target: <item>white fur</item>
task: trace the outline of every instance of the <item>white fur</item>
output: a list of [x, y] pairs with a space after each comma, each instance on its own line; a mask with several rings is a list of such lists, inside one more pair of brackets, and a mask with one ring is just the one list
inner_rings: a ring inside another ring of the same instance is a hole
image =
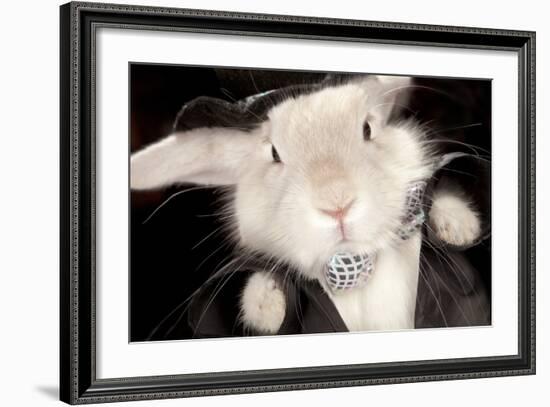
[[[396, 105], [405, 99], [404, 94], [411, 81], [407, 77], [370, 77], [365, 78], [285, 100], [270, 110], [266, 122], [250, 133], [224, 129], [199, 129], [171, 136], [131, 157], [131, 188], [154, 188], [176, 182], [192, 182], [236, 186], [234, 197], [228, 209], [233, 213], [235, 237], [243, 247], [292, 264], [298, 271], [298, 278], [324, 280], [323, 269], [325, 262], [337, 251], [360, 253], [379, 253], [374, 275], [367, 287], [332, 297], [350, 330], [413, 328], [418, 266], [419, 237], [403, 243], [396, 234], [401, 219], [407, 186], [412, 182], [430, 177], [433, 169], [432, 160], [422, 141], [425, 133], [412, 122], [389, 124], [388, 119]], [[262, 273], [249, 280], [243, 293], [242, 318], [244, 324], [268, 333], [276, 332], [284, 314], [284, 297]], [[343, 223], [347, 239], [343, 241], [339, 222], [322, 212], [344, 206], [353, 201]], [[370, 141], [363, 140], [363, 126], [366, 119], [372, 129]], [[271, 155], [272, 145], [277, 149], [282, 162], [274, 162]]]
[[431, 228], [441, 240], [454, 245], [466, 245], [472, 243], [480, 236], [481, 228], [479, 214], [473, 209], [465, 198], [455, 191], [443, 189], [434, 193], [432, 206], [429, 215], [429, 224]]
[[284, 294], [275, 281], [267, 272], [255, 272], [248, 280], [241, 297], [241, 320], [245, 327], [258, 331], [265, 334], [276, 334], [284, 320], [286, 304]]
[[130, 185], [132, 189], [149, 189], [158, 188], [181, 182], [222, 185], [233, 184], [242, 161], [256, 148], [257, 142], [255, 138], [241, 132], [230, 129], [199, 128], [190, 132], [181, 132], [172, 134], [158, 142], [132, 154], [131, 159]]

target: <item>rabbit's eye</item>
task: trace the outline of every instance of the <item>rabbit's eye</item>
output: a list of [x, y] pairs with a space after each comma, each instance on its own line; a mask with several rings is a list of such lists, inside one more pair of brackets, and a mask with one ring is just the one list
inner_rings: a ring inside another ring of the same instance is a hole
[[366, 121], [365, 120], [363, 127], [363, 134], [364, 140], [368, 141], [369, 140], [371, 139], [371, 129], [370, 124]]
[[273, 159], [274, 162], [278, 163], [282, 162], [281, 161], [280, 157], [277, 151], [273, 145], [271, 150]]

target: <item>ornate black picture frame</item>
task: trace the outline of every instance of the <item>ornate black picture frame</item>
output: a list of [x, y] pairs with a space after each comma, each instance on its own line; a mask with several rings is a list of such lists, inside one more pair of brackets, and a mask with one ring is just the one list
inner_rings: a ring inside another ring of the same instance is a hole
[[[61, 32], [60, 45], [61, 154], [60, 177], [61, 190], [60, 295], [60, 393], [62, 401], [73, 404], [305, 389], [531, 374], [535, 373], [535, 32], [318, 18], [292, 16], [252, 14], [73, 2], [60, 7]], [[95, 37], [97, 27], [113, 27], [131, 30], [179, 31], [265, 37], [276, 37], [423, 46], [512, 51], [518, 54], [519, 90], [518, 167], [519, 203], [518, 292], [519, 300], [518, 353], [513, 355], [427, 361], [399, 362], [260, 370], [102, 379], [96, 378], [96, 266], [95, 259], [96, 219], [95, 80]]]

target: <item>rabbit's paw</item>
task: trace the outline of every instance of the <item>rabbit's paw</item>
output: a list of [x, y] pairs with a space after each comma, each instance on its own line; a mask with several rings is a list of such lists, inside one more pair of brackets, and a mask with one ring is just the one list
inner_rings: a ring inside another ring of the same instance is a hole
[[471, 244], [480, 236], [481, 230], [481, 223], [479, 214], [473, 209], [465, 198], [457, 194], [451, 192], [443, 191], [444, 192], [435, 193], [429, 215], [429, 224], [431, 231], [435, 233], [439, 239], [450, 244], [460, 246]]
[[278, 286], [277, 282], [266, 272], [255, 272], [248, 280], [242, 294], [240, 303], [241, 309], [241, 321], [246, 328], [250, 328], [264, 334], [275, 334], [279, 329], [283, 321], [285, 315], [286, 303], [284, 293]]

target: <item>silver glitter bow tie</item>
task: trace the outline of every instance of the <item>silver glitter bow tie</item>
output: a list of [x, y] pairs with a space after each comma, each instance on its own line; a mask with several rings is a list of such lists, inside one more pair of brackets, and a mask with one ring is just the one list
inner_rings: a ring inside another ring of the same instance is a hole
[[374, 266], [374, 256], [366, 254], [355, 255], [345, 252], [340, 252], [333, 255], [327, 264], [325, 276], [329, 287], [334, 291], [346, 290], [358, 286], [364, 285], [372, 273]]
[[421, 227], [425, 220], [425, 213], [423, 207], [424, 194], [426, 189], [427, 183], [424, 181], [418, 181], [413, 183], [412, 183], [407, 192], [405, 207], [405, 213], [403, 217], [401, 226], [397, 232], [403, 241], [409, 238]]
[[[355, 254], [344, 252], [339, 252], [334, 254], [326, 264], [325, 273], [325, 278], [328, 285], [333, 292], [337, 292], [364, 285], [372, 274], [374, 270], [375, 253], [369, 254]], [[397, 231], [398, 236], [403, 240], [409, 239], [423, 225], [425, 218], [425, 214], [423, 208], [423, 203], [424, 195], [427, 184], [425, 181], [418, 181], [411, 184], [407, 191], [404, 214], [402, 218], [402, 222], [400, 227]]]

